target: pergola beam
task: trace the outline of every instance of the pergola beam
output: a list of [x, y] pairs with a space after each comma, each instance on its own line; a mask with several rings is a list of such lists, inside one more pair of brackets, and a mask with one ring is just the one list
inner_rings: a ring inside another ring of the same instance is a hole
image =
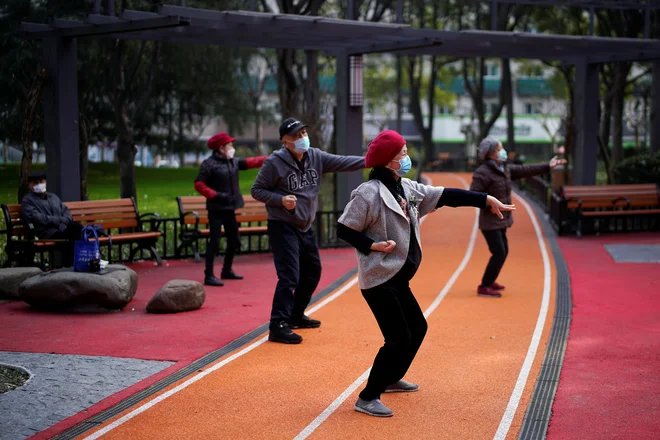
[[93, 24], [80, 26], [71, 24], [64, 28], [62, 22], [58, 23], [60, 27], [47, 26], [47, 28], [35, 28], [33, 23], [21, 23], [21, 30], [27, 38], [38, 38], [61, 37], [70, 38], [94, 36], [98, 36], [106, 34], [119, 34], [143, 31], [145, 30], [177, 27], [189, 25], [189, 21], [176, 17], [163, 16], [158, 18], [134, 21], [130, 21], [122, 20], [118, 22], [110, 23], [99, 25]]

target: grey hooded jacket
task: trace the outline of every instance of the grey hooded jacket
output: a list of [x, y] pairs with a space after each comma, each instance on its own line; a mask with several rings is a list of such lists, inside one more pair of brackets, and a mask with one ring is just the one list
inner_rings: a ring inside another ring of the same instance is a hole
[[[315, 218], [318, 207], [318, 198], [321, 182], [321, 175], [325, 173], [360, 170], [364, 168], [364, 158], [357, 156], [342, 156], [330, 154], [316, 148], [311, 148], [304, 154], [300, 164], [295, 160], [293, 155], [283, 146], [266, 159], [257, 176], [251, 190], [251, 195], [256, 199], [266, 204], [269, 220], [278, 220], [295, 226], [302, 231], [309, 230]], [[295, 195], [297, 199], [295, 211], [291, 212], [282, 206], [282, 197], [287, 195]]]

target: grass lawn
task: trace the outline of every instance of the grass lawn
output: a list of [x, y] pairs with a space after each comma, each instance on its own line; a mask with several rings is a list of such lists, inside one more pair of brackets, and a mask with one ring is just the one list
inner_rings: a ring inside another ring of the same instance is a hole
[[[177, 169], [136, 167], [137, 202], [140, 213], [145, 213], [149, 212], [158, 213], [163, 217], [178, 217], [178, 209], [176, 203], [176, 196], [198, 195], [193, 185], [198, 172], [198, 167], [188, 167]], [[89, 165], [88, 182], [88, 194], [90, 200], [98, 200], [119, 198], [119, 164], [98, 164], [94, 163]], [[16, 203], [19, 172], [19, 166], [14, 164], [0, 166], [0, 203]], [[249, 194], [253, 182], [258, 172], [258, 168], [239, 172], [241, 193]], [[32, 168], [36, 170], [43, 169], [38, 166]]]

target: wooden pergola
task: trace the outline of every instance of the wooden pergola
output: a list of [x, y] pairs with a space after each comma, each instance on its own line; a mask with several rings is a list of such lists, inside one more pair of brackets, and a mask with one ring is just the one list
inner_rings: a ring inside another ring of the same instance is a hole
[[[653, 61], [653, 81], [651, 123], [651, 146], [656, 151], [660, 150], [660, 41], [651, 39], [635, 39], [556, 35], [492, 31], [446, 31], [414, 28], [403, 24], [388, 24], [310, 16], [263, 13], [247, 11], [215, 11], [168, 5], [161, 5], [156, 12], [125, 10], [118, 16], [114, 16], [114, 1], [110, 15], [100, 15], [97, 0], [95, 11], [83, 20], [54, 19], [48, 24], [22, 23], [21, 30], [27, 37], [41, 40], [49, 78], [45, 94], [45, 132], [49, 187], [65, 201], [80, 200], [78, 146], [77, 39], [89, 37], [205, 44], [226, 46], [299, 49], [323, 51], [337, 59], [336, 89], [337, 97], [337, 149], [340, 154], [363, 155], [362, 68], [361, 55], [372, 53], [394, 53], [398, 55], [434, 55], [464, 57], [512, 58], [559, 60], [576, 66], [576, 141], [574, 151], [574, 183], [579, 184], [594, 184], [596, 175], [599, 95], [598, 63], [618, 61]], [[338, 208], [344, 207], [350, 196], [350, 191], [362, 182], [362, 173], [339, 173], [337, 180]], [[494, 0], [502, 3], [522, 0]]]

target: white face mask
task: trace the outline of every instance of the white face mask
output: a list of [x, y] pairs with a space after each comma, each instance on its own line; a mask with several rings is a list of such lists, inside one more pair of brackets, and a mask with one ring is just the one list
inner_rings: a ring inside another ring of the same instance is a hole
[[235, 149], [233, 148], [229, 148], [225, 153], [227, 158], [232, 160], [235, 154]]
[[39, 194], [47, 192], [46, 191], [46, 183], [39, 183], [41, 184], [34, 185], [32, 189], [32, 191]]

